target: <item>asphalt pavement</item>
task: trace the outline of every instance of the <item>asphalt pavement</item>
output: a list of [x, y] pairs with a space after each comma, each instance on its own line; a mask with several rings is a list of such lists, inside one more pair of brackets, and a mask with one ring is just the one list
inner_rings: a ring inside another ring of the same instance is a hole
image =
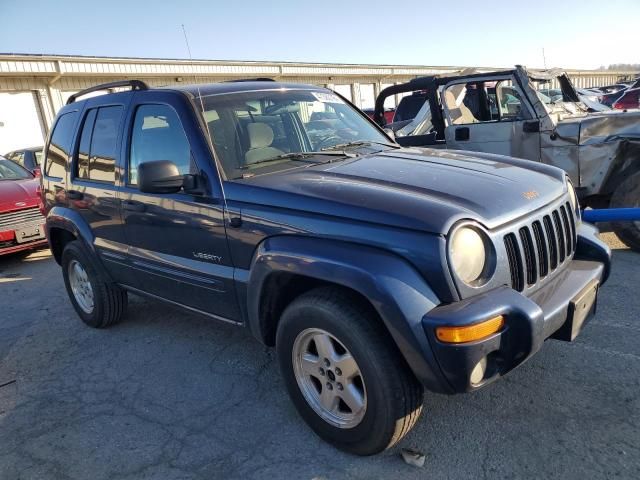
[[[126, 321], [112, 328], [98, 331], [82, 325], [68, 301], [59, 267], [46, 250], [0, 258], [0, 479], [230, 479], [393, 479], [536, 478], [587, 479], [640, 479], [640, 255], [623, 248], [611, 234], [605, 235], [615, 250], [612, 278], [600, 291], [598, 313], [574, 343], [548, 341], [536, 356], [498, 382], [474, 394], [451, 396], [426, 394], [423, 415], [415, 429], [395, 448], [377, 456], [361, 458], [342, 453], [318, 439], [298, 416], [288, 398], [277, 367], [273, 351], [258, 344], [243, 329], [222, 324], [158, 303], [131, 296]], [[423, 469], [405, 464], [399, 455], [400, 448], [418, 449], [427, 456]]]

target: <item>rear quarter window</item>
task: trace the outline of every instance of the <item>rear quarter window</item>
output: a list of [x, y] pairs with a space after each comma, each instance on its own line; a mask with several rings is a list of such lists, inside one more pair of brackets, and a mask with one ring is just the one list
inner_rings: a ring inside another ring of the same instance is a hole
[[59, 117], [53, 129], [50, 143], [47, 150], [45, 162], [45, 175], [52, 177], [60, 178], [64, 178], [69, 159], [69, 155], [75, 127], [78, 115], [78, 112], [70, 112], [64, 114]]

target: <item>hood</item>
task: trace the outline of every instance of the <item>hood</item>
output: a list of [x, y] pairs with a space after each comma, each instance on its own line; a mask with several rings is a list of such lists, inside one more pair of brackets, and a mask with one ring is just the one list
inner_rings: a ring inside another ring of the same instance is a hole
[[566, 117], [557, 123], [556, 131], [560, 137], [567, 139], [572, 139], [576, 144], [583, 145], [598, 144], [618, 140], [622, 138], [627, 138], [640, 139], [640, 110], [630, 111], [623, 111], [609, 110], [611, 111], [593, 113], [586, 115]]
[[394, 150], [361, 156], [356, 159], [263, 175], [241, 180], [233, 187], [227, 190], [227, 197], [233, 200], [321, 214], [442, 234], [447, 233], [454, 222], [463, 219], [474, 219], [491, 229], [546, 205], [564, 192], [564, 173], [559, 169], [534, 162], [495, 155], [415, 148]]
[[36, 191], [40, 181], [36, 179], [25, 179], [23, 180], [4, 180], [0, 181], [0, 213], [21, 209], [27, 207], [37, 206], [39, 201]]

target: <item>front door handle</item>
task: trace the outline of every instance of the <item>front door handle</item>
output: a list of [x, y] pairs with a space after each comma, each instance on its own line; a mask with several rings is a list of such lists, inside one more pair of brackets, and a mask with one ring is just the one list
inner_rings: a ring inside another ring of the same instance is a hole
[[123, 200], [123, 208], [126, 210], [136, 212], [144, 212], [146, 208], [145, 204], [141, 203], [141, 202], [129, 200], [125, 200], [124, 202]]
[[82, 200], [84, 196], [85, 195], [81, 192], [73, 190], [67, 190], [66, 193], [67, 198], [71, 200]]

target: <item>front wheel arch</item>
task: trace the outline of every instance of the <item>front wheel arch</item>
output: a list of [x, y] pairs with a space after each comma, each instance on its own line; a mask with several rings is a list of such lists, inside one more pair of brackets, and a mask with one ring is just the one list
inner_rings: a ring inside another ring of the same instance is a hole
[[[291, 280], [304, 279], [306, 285], [302, 288], [296, 285], [297, 295], [291, 295], [291, 300], [315, 286], [330, 284], [355, 292], [359, 298], [364, 298], [376, 313], [414, 374], [429, 390], [441, 393], [451, 393], [451, 387], [444, 377], [425, 334], [422, 322], [423, 316], [441, 302], [423, 277], [410, 263], [393, 253], [372, 247], [316, 238], [279, 236], [267, 239], [258, 247], [252, 263], [246, 288], [247, 324], [254, 337], [264, 344], [272, 344], [279, 313], [288, 302], [269, 303], [270, 290], [278, 291], [278, 283], [268, 283], [268, 279], [288, 277], [271, 277], [274, 273], [292, 275]], [[269, 315], [264, 315], [264, 306], [276, 304]]]
[[317, 288], [328, 287], [343, 291], [347, 295], [351, 296], [355, 301], [363, 305], [375, 316], [376, 321], [384, 325], [373, 305], [363, 294], [354, 289], [335, 282], [331, 282], [308, 276], [279, 271], [273, 271], [265, 280], [260, 296], [259, 320], [261, 340], [268, 346], [275, 346], [276, 333], [281, 315], [288, 305], [304, 294]]

